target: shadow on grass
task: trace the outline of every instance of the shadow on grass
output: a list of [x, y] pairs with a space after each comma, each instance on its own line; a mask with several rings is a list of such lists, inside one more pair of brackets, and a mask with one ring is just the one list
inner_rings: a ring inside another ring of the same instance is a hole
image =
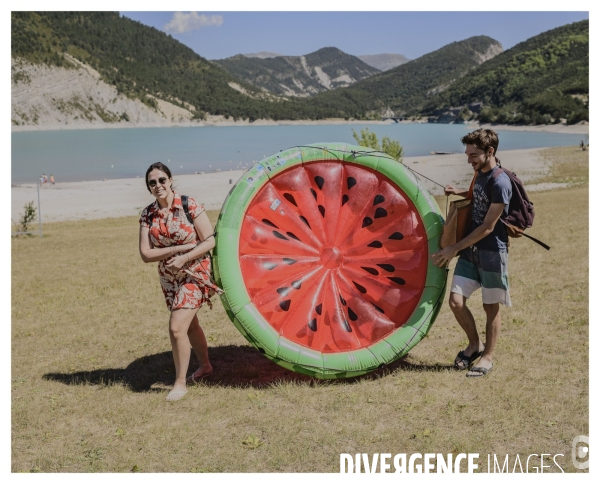
[[[426, 365], [410, 363], [402, 359], [362, 376], [340, 380], [320, 380], [293, 372], [278, 365], [265, 357], [253, 347], [229, 345], [209, 348], [209, 357], [214, 369], [213, 373], [202, 381], [206, 386], [264, 388], [278, 382], [303, 382], [315, 385], [324, 384], [352, 384], [362, 380], [371, 380], [387, 376], [397, 371], [445, 371], [451, 369], [451, 365]], [[143, 392], [164, 391], [164, 387], [172, 385], [175, 375], [172, 353], [169, 351], [138, 358], [125, 368], [113, 368], [67, 373], [48, 373], [43, 376], [44, 380], [57, 381], [69, 385], [89, 384], [94, 385], [123, 385], [135, 392]], [[192, 356], [189, 369], [190, 372], [198, 366], [196, 358]]]

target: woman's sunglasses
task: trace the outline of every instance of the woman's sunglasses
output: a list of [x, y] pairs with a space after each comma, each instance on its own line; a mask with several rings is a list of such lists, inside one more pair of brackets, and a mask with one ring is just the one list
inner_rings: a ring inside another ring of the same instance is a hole
[[156, 187], [158, 183], [159, 183], [164, 186], [167, 182], [167, 178], [166, 177], [162, 177], [157, 180], [159, 181], [153, 179], [153, 180], [148, 181], [148, 183], [149, 187], [154, 188]]

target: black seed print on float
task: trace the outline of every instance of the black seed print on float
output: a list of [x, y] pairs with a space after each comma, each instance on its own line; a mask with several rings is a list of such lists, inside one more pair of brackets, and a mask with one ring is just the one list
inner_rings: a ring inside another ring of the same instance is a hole
[[291, 304], [291, 300], [284, 300], [279, 303], [280, 308], [285, 311], [288, 311]]
[[379, 241], [374, 241], [367, 245], [369, 246], [367, 247], [380, 248], [384, 245]]
[[349, 307], [348, 308], [348, 315], [350, 319], [350, 320], [355, 321], [358, 319], [358, 315]]
[[289, 293], [291, 289], [288, 287], [284, 287], [276, 289], [277, 292], [280, 296], [284, 297]]
[[373, 223], [373, 220], [369, 217], [365, 217], [363, 220], [361, 228], [363, 228], [369, 226]]
[[389, 239], [396, 240], [402, 240], [404, 237], [402, 233], [398, 232], [394, 232], [389, 238]]
[[353, 186], [355, 186], [357, 182], [355, 178], [351, 177], [348, 177], [347, 180], [347, 186], [349, 191]]
[[385, 197], [383, 195], [377, 194], [374, 199], [373, 206], [374, 206], [378, 204], [382, 203], [385, 201]]
[[290, 240], [282, 234], [276, 231], [273, 231], [273, 235], [278, 238], [284, 240]]
[[350, 326], [346, 320], [344, 320], [343, 319], [342, 324], [344, 328], [347, 332], [352, 332], [352, 330]]
[[312, 230], [308, 221], [304, 216], [300, 215], [299, 217], [309, 228], [310, 229]]
[[294, 234], [290, 232], [286, 232], [286, 235], [291, 238], [301, 242], [301, 240]]
[[361, 268], [371, 274], [376, 276], [380, 274], [379, 273], [376, 269], [368, 267], [362, 267], [361, 265]]
[[310, 190], [315, 200], [317, 200], [317, 195], [315, 190], [311, 188], [310, 189]]
[[394, 266], [390, 264], [376, 264], [384, 270], [388, 272], [394, 272], [395, 270]]
[[270, 270], [274, 269], [274, 268], [278, 265], [272, 262], [265, 262], [264, 261], [263, 266], [265, 269]]
[[323, 314], [322, 313], [322, 304], [320, 304], [315, 307], [316, 314], [317, 313], [319, 315]]
[[384, 314], [384, 310], [379, 307], [373, 303], [371, 301], [371, 303], [376, 310], [383, 314]]
[[342, 198], [342, 206], [346, 204], [349, 200], [349, 198], [347, 194], [344, 194]]
[[314, 179], [320, 191], [321, 189], [322, 191], [323, 184], [324, 186], [325, 180], [320, 176], [316, 176]]
[[309, 329], [310, 329], [314, 332], [318, 331], [317, 330], [317, 322], [316, 318], [313, 318], [308, 324]]
[[387, 278], [394, 282], [400, 285], [404, 285], [405, 284], [405, 280], [399, 277], [389, 277]]
[[291, 194], [287, 193], [284, 193], [284, 198], [287, 200], [295, 206], [297, 206], [297, 204], [294, 198]]
[[324, 219], [325, 216], [325, 207], [321, 205], [318, 205], [318, 209]]
[[359, 292], [363, 294], [367, 293], [367, 289], [361, 285], [359, 284], [354, 281], [352, 281], [354, 285], [355, 285]]
[[378, 209], [377, 207], [374, 217], [375, 219], [384, 217], [388, 215], [387, 211], [384, 208], [380, 207]]
[[274, 224], [274, 223], [267, 219], [262, 219], [262, 222], [267, 225], [275, 228], [278, 229], [279, 227]]
[[295, 289], [298, 290], [300, 289], [302, 284], [300, 280], [299, 280], [291, 282], [291, 286]]
[[342, 296], [343, 295], [339, 294], [340, 302], [341, 300], [342, 305], [346, 306], [346, 304], [347, 304], [345, 300]]
[[283, 258], [283, 262], [288, 265], [291, 265], [297, 262], [296, 260], [289, 258]]

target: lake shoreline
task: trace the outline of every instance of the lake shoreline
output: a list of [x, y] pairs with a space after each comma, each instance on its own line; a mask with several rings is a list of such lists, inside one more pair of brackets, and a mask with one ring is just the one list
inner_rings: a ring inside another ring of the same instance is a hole
[[[360, 125], [365, 126], [374, 125], [413, 124], [431, 124], [424, 119], [417, 121], [401, 121], [397, 123], [392, 120], [349, 120], [334, 118], [314, 121], [308, 120], [285, 120], [277, 121], [262, 119], [251, 122], [247, 120], [241, 120], [235, 121], [226, 119], [222, 116], [212, 116], [205, 121], [168, 122], [160, 123], [109, 123], [93, 124], [81, 122], [77, 123], [61, 124], [31, 125], [11, 126], [11, 133], [47, 131], [106, 129], [162, 128], [219, 127], [245, 126], [249, 127], [260, 126], [308, 126], [331, 125]], [[542, 132], [589, 135], [589, 123], [584, 122], [574, 125], [559, 124], [528, 126], [523, 126], [492, 124], [482, 124], [475, 122], [468, 122], [463, 124], [473, 129], [484, 128], [499, 131], [519, 131]]]
[[[54, 185], [48, 184], [40, 188], [43, 222], [51, 222], [74, 220], [85, 220], [139, 215], [142, 209], [153, 201], [153, 197], [147, 192], [142, 173], [141, 177], [72, 182], [58, 182]], [[176, 191], [193, 197], [208, 210], [220, 209], [230, 190], [246, 170], [232, 170], [180, 175], [173, 176]], [[452, 184], [458, 187], [467, 187], [472, 177], [472, 170], [463, 153], [457, 153], [446, 155], [432, 155], [407, 157], [402, 160], [406, 167], [441, 184]], [[527, 186], [528, 191], [562, 188], [565, 184], [535, 184], [535, 181], [549, 172], [549, 164], [540, 152], [546, 148], [523, 149], [499, 151], [503, 166], [512, 169], [518, 169], [519, 176]], [[37, 184], [33, 183], [14, 184], [11, 188], [11, 219], [17, 221], [25, 203], [34, 200], [37, 207]], [[421, 183], [434, 195], [442, 195], [441, 187], [423, 178]]]

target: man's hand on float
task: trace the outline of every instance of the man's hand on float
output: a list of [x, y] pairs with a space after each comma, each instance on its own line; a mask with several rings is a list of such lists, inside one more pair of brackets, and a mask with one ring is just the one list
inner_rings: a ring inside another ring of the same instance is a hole
[[444, 267], [448, 265], [452, 259], [456, 256], [458, 252], [454, 245], [445, 248], [433, 254], [432, 257], [434, 264], [440, 267]]

